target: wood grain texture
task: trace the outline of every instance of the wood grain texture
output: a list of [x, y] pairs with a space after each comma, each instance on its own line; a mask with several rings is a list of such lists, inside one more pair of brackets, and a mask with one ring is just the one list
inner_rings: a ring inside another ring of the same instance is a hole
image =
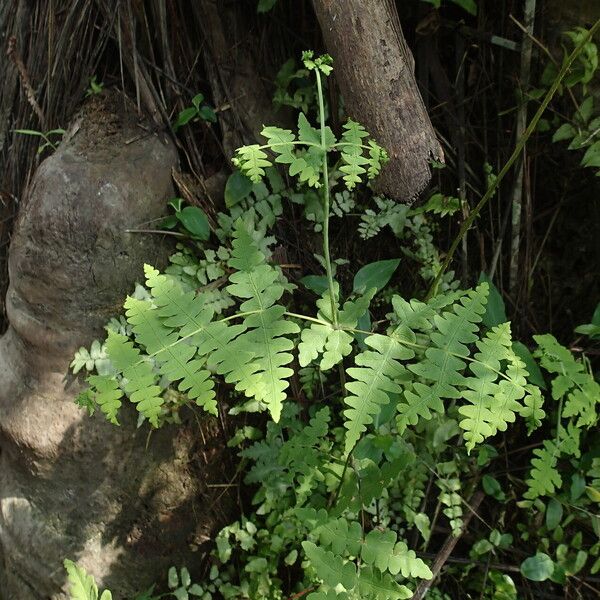
[[348, 116], [361, 122], [388, 152], [391, 159], [375, 182], [374, 189], [404, 203], [411, 203], [428, 184], [431, 177], [430, 159], [443, 160], [443, 154], [426, 111], [414, 77], [414, 60], [406, 44], [394, 4], [389, 0], [312, 0], [328, 51], [334, 58], [335, 76], [343, 96]]

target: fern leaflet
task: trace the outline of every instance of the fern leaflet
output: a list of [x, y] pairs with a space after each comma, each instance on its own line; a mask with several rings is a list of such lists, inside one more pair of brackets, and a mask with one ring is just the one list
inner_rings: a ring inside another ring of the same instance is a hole
[[398, 405], [399, 414], [397, 421], [398, 431], [403, 432], [408, 425], [415, 425], [420, 417], [430, 420], [432, 411], [442, 413], [444, 409], [442, 398], [458, 398], [462, 395], [457, 386], [465, 385], [465, 379], [461, 372], [466, 366], [463, 359], [469, 356], [468, 344], [475, 342], [478, 338], [476, 334], [484, 313], [488, 290], [487, 284], [482, 284], [475, 289], [462, 296], [452, 305], [451, 309], [441, 315], [435, 315], [434, 320], [437, 331], [431, 334], [431, 339], [434, 345], [426, 350], [424, 359], [416, 364], [409, 365], [408, 368], [423, 379], [432, 383], [426, 385], [418, 381], [414, 382], [411, 389], [404, 390], [404, 402]]
[[414, 352], [390, 337], [376, 334], [366, 338], [365, 342], [372, 350], [365, 351], [357, 355], [355, 361], [356, 367], [349, 368], [346, 373], [355, 380], [346, 383], [346, 388], [350, 393], [344, 402], [350, 407], [344, 411], [346, 419], [344, 424], [347, 430], [345, 441], [345, 454], [349, 453], [359, 440], [367, 425], [373, 422], [373, 417], [380, 411], [381, 407], [389, 402], [388, 393], [400, 394], [403, 388], [395, 381], [404, 377], [407, 370], [397, 361], [409, 359], [414, 356]]

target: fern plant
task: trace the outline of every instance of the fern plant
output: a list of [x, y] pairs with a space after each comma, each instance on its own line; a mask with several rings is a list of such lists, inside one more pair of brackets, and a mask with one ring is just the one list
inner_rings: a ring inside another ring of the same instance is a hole
[[[224, 529], [218, 537], [216, 555], [223, 567], [202, 590], [208, 599], [215, 590], [229, 598], [282, 598], [281, 568], [295, 568], [298, 574], [294, 592], [313, 600], [336, 598], [409, 598], [416, 581], [433, 577], [429, 568], [415, 552], [407, 533], [415, 527], [427, 545], [432, 525], [423, 505], [425, 485], [437, 481], [441, 511], [455, 533], [461, 531], [463, 495], [473, 491], [476, 479], [467, 484], [458, 479], [474, 458], [486, 466], [484, 443], [522, 417], [530, 424], [540, 419], [540, 390], [531, 382], [526, 364], [513, 348], [509, 322], [487, 327], [484, 323], [489, 292], [488, 282], [466, 291], [447, 290], [425, 302], [393, 295], [389, 319], [371, 326], [369, 316], [372, 301], [390, 279], [399, 261], [380, 261], [358, 275], [350, 295], [336, 279], [330, 249], [329, 222], [334, 194], [350, 191], [378, 175], [388, 156], [359, 123], [348, 119], [339, 140], [326, 124], [322, 80], [332, 71], [331, 57], [303, 54], [304, 68], [315, 76], [319, 109], [318, 128], [300, 112], [297, 131], [265, 126], [262, 133], [267, 143], [241, 147], [233, 162], [250, 181], [252, 191], [231, 195], [230, 215], [220, 215], [218, 230], [212, 233], [231, 246], [218, 252], [219, 262], [205, 251], [199, 260], [180, 250], [164, 274], [146, 264], [143, 290], [125, 300], [125, 324], [110, 329], [103, 350], [108, 364], [87, 376], [88, 388], [77, 401], [91, 410], [97, 408], [116, 425], [126, 398], [154, 428], [168, 420], [172, 405], [191, 404], [211, 415], [217, 415], [216, 379], [229, 386], [233, 413], [267, 411], [270, 417], [264, 439], [248, 445], [254, 434], [240, 429], [233, 444], [242, 444], [241, 457], [251, 465], [244, 480], [248, 486], [257, 486], [254, 515]], [[321, 201], [324, 287], [309, 315], [292, 310], [294, 286], [270, 259], [268, 231], [280, 213], [281, 195], [273, 168], [282, 164], [302, 189], [312, 188]], [[311, 403], [302, 410], [291, 389], [295, 357], [300, 365], [300, 385], [310, 390]], [[207, 283], [220, 279], [230, 304], [216, 306], [213, 295], [195, 283], [203, 272]], [[573, 418], [590, 420], [579, 400], [564, 404]], [[413, 498], [407, 499], [398, 481], [414, 477], [419, 484]], [[447, 455], [451, 438], [461, 439], [452, 462]], [[394, 505], [404, 498], [401, 511], [394, 515]], [[242, 572], [234, 566], [241, 554], [244, 567]], [[82, 353], [75, 366], [90, 362]], [[207, 275], [210, 260], [217, 271]]]

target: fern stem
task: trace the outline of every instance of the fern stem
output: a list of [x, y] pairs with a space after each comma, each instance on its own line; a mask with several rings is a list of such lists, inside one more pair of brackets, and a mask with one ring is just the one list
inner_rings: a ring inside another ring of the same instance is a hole
[[[501, 378], [510, 382], [511, 378], [501, 371], [493, 368], [486, 363], [467, 355], [462, 355], [456, 352], [446, 351], [448, 355], [455, 357], [469, 363], [474, 363], [481, 364]], [[285, 316], [316, 323], [325, 326], [331, 326], [330, 322], [320, 319], [297, 313], [286, 311]], [[414, 342], [410, 342], [406, 340], [393, 337], [398, 343], [409, 348], [426, 351], [431, 346]], [[374, 335], [374, 331], [369, 331], [356, 328], [342, 326], [337, 329], [355, 334], [362, 334], [367, 336]], [[239, 315], [232, 315], [228, 320]]]
[[360, 440], [359, 438], [355, 444], [346, 457], [338, 486], [337, 487], [334, 496], [330, 500], [328, 504], [328, 508], [335, 506], [339, 497], [344, 481], [347, 470], [354, 450], [358, 444]]
[[329, 232], [330, 195], [327, 156], [324, 101], [321, 78], [318, 68], [315, 70], [319, 102], [321, 145], [323, 156], [322, 160], [323, 170], [323, 203], [324, 211], [323, 234], [323, 250], [330, 297], [333, 324], [337, 329], [338, 321], [337, 308], [330, 254]]
[[304, 315], [287, 311], [283, 314], [286, 316], [312, 322], [322, 325], [330, 327], [331, 323], [317, 318]]
[[586, 45], [600, 29], [600, 18], [588, 32], [584, 39], [573, 50], [564, 63], [561, 69], [534, 116], [518, 141], [512, 154], [499, 173], [496, 179], [483, 196], [479, 202], [464, 221], [446, 256], [446, 257], [429, 290], [425, 299], [429, 299], [435, 295], [442, 276], [448, 267], [459, 244], [483, 208], [493, 196], [503, 179], [521, 154], [527, 142], [534, 131], [539, 121], [569, 70], [574, 61]]

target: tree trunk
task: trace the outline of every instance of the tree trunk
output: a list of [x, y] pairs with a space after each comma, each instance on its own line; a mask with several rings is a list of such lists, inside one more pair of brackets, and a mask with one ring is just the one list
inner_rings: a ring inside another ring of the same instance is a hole
[[431, 175], [430, 159], [443, 160], [443, 154], [424, 106], [414, 75], [414, 60], [405, 42], [394, 4], [389, 0], [368, 1], [360, 0], [312, 0], [327, 48], [334, 59], [335, 76], [340, 88], [348, 115], [364, 125], [390, 155], [390, 161], [374, 184], [376, 190], [400, 201], [410, 203], [420, 194], [430, 181]]

